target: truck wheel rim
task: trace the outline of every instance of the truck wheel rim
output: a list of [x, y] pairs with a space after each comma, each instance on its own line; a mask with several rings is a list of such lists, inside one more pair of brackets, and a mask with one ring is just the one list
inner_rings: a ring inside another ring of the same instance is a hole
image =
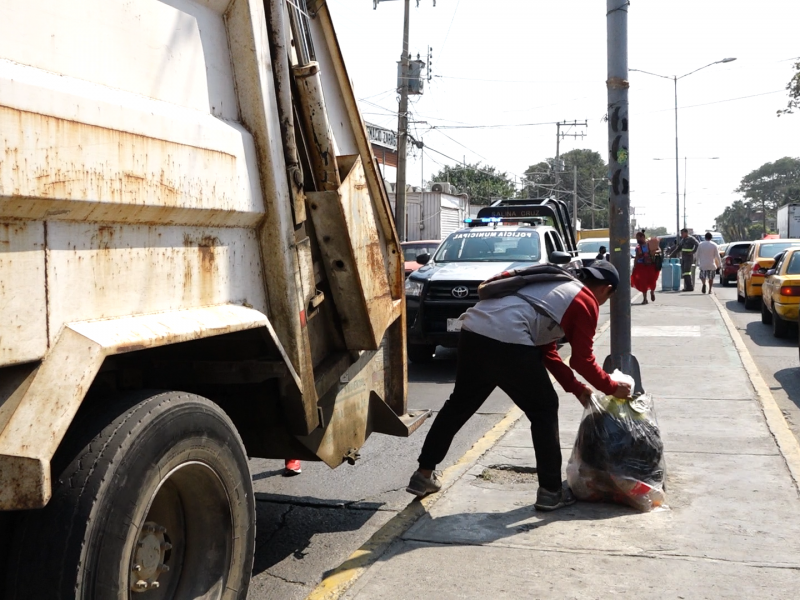
[[202, 462], [185, 462], [175, 468], [162, 478], [156, 490], [148, 500], [147, 514], [130, 549], [130, 566], [129, 583], [130, 597], [138, 599], [180, 599], [215, 600], [222, 597], [230, 567], [233, 548], [233, 524], [229, 498], [222, 480], [212, 467]]

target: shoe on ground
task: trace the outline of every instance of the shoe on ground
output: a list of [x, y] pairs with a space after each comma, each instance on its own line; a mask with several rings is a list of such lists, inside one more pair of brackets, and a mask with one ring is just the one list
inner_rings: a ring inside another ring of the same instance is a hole
[[704, 283], [703, 282], [702, 289], [701, 293], [705, 294], [707, 290], [706, 289], [706, 284]]
[[439, 492], [442, 486], [442, 485], [437, 472], [433, 472], [431, 477], [425, 477], [417, 470], [411, 477], [408, 485], [406, 489], [407, 492], [421, 498], [431, 493]]
[[555, 492], [546, 489], [542, 487], [538, 488], [536, 502], [534, 506], [537, 510], [544, 511], [552, 511], [557, 509], [575, 504], [577, 499], [565, 481], [559, 490]]
[[295, 476], [301, 474], [302, 471], [301, 466], [301, 461], [296, 459], [294, 459], [285, 461], [285, 467], [283, 475], [287, 477]]

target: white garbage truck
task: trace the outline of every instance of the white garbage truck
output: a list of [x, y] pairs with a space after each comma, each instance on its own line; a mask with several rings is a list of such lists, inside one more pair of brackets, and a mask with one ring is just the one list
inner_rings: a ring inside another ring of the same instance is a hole
[[0, 596], [5, 600], [229, 599], [246, 597], [254, 555], [255, 507], [247, 457], [319, 459], [332, 467], [354, 460], [371, 432], [407, 437], [427, 415], [407, 413], [403, 260], [385, 192], [324, 0], [4, 0], [0, 5], [0, 527]]

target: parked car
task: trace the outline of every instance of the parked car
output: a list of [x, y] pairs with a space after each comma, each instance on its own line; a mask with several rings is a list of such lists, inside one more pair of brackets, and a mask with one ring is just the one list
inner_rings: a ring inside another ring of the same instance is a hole
[[776, 257], [774, 268], [768, 270], [762, 287], [762, 296], [761, 319], [764, 324], [771, 324], [775, 337], [786, 337], [793, 325], [797, 322], [800, 305], [800, 246], [788, 249]]
[[733, 242], [725, 245], [725, 249], [721, 256], [720, 282], [723, 287], [728, 287], [732, 281], [735, 281], [741, 264], [748, 254], [752, 242]]
[[417, 257], [424, 254], [433, 256], [441, 242], [440, 240], [424, 240], [420, 241], [401, 242], [402, 251], [404, 256], [405, 274], [406, 278], [412, 272], [420, 268], [423, 265], [417, 262]]
[[577, 242], [578, 257], [582, 260], [583, 266], [589, 266], [596, 258], [599, 252], [601, 246], [605, 248], [607, 253], [609, 248], [609, 238], [587, 238]]
[[406, 278], [405, 285], [407, 320], [407, 355], [414, 364], [432, 361], [437, 346], [457, 347], [461, 325], [460, 316], [469, 308], [478, 302], [478, 287], [480, 283], [502, 271], [544, 263], [563, 265], [572, 270], [582, 266], [572, 232], [566, 207], [563, 202], [551, 198], [542, 201], [530, 200], [530, 204], [521, 204], [522, 200], [498, 201], [490, 207], [482, 209], [477, 218], [469, 220], [470, 226], [452, 233], [441, 244], [432, 257], [419, 257], [427, 263]]
[[752, 243], [745, 260], [741, 264], [737, 274], [737, 300], [744, 303], [747, 309], [755, 310], [761, 302], [762, 288], [766, 272], [774, 266], [774, 257], [791, 247], [800, 246], [800, 239], [794, 240], [766, 239], [764, 240], [757, 240]]

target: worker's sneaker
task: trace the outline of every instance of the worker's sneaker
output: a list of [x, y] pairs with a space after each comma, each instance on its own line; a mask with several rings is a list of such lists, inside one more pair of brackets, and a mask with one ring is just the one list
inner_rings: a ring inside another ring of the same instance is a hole
[[706, 292], [706, 285], [707, 284], [703, 283], [701, 293], [705, 294]]
[[429, 478], [424, 476], [417, 470], [411, 477], [410, 481], [406, 489], [408, 493], [421, 497], [437, 492], [441, 489], [441, 485], [438, 472], [433, 472]]
[[534, 506], [537, 510], [546, 511], [551, 511], [574, 504], [578, 501], [565, 481], [559, 490], [555, 492], [550, 491], [540, 486], [538, 489], [536, 502]]
[[283, 475], [287, 477], [295, 476], [301, 474], [302, 471], [301, 466], [301, 461], [296, 459], [290, 460], [285, 460], [285, 467]]

